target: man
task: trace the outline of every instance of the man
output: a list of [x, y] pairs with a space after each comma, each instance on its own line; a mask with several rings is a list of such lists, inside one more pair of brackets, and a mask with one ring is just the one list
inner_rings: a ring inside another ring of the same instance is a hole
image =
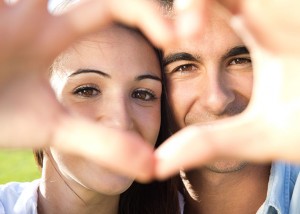
[[[89, 157], [97, 163], [106, 165], [129, 176], [136, 176], [141, 180], [147, 180], [152, 176], [154, 159], [151, 150], [137, 139], [106, 130], [99, 132], [99, 128], [89, 121], [72, 118], [68, 122], [63, 118], [66, 112], [58, 105], [49, 86], [45, 81], [42, 72], [56, 55], [80, 36], [101, 28], [113, 19], [132, 25], [140, 27], [145, 34], [156, 44], [162, 46], [171, 41], [174, 33], [169, 29], [167, 24], [157, 16], [157, 10], [149, 5], [149, 1], [142, 1], [114, 0], [100, 1], [94, 0], [86, 1], [79, 7], [61, 16], [51, 16], [47, 11], [47, 1], [20, 1], [12, 6], [5, 3], [17, 1], [0, 1], [0, 31], [5, 32], [0, 41], [1, 52], [0, 61], [0, 80], [1, 94], [0, 112], [1, 118], [0, 125], [1, 129], [0, 142], [0, 147], [19, 147], [23, 148], [40, 147], [51, 145], [68, 152], [75, 153], [85, 157]], [[223, 3], [231, 3], [235, 6], [242, 5], [236, 12], [244, 18], [254, 36], [265, 47], [278, 53], [296, 55], [295, 66], [289, 64], [289, 69], [285, 69], [282, 73], [283, 78], [277, 82], [270, 79], [273, 85], [270, 89], [281, 91], [280, 96], [271, 96], [277, 107], [274, 111], [270, 112], [261, 107], [269, 103], [261, 96], [255, 98], [250, 113], [255, 113], [255, 117], [242, 117], [233, 122], [209, 131], [201, 129], [195, 131], [193, 137], [202, 137], [202, 146], [216, 136], [223, 136], [213, 140], [220, 142], [220, 138], [228, 145], [238, 145], [234, 141], [238, 136], [243, 138], [245, 142], [243, 149], [239, 148], [236, 152], [230, 152], [221, 148], [211, 150], [211, 154], [227, 154], [255, 160], [268, 160], [276, 158], [282, 158], [299, 161], [299, 137], [299, 124], [300, 112], [297, 103], [299, 99], [299, 86], [300, 74], [294, 69], [299, 69], [299, 41], [298, 22], [299, 0], [290, 0], [288, 4], [284, 1], [237, 1], [217, 0]], [[174, 159], [157, 162], [156, 171], [160, 171], [160, 178], [169, 174], [177, 167], [177, 162], [196, 165], [206, 160], [199, 160], [199, 149], [194, 149], [189, 156], [179, 155]], [[270, 117], [262, 117], [267, 114], [272, 117], [279, 115], [284, 121], [285, 135], [277, 131], [278, 125], [282, 127], [282, 120], [273, 121], [272, 126], [264, 126], [261, 122], [269, 121]], [[179, 22], [179, 32], [190, 29], [195, 25], [194, 15], [180, 15], [184, 19], [193, 17], [192, 21]], [[201, 2], [214, 2], [209, 0], [178, 0], [186, 5]], [[91, 140], [85, 150], [80, 147], [82, 141], [86, 141], [87, 136]], [[264, 139], [266, 146], [262, 148], [255, 143], [259, 139]], [[103, 137], [113, 143], [101, 146]], [[119, 157], [121, 161], [109, 161], [111, 157]], [[282, 94], [288, 96], [289, 100], [281, 100]], [[256, 86], [255, 89], [261, 93], [265, 90]], [[172, 152], [166, 151], [169, 155], [177, 152], [173, 148]], [[182, 8], [183, 13], [189, 13], [188, 9]], [[61, 145], [59, 138], [68, 143]], [[182, 154], [183, 148], [177, 147], [178, 151]], [[125, 145], [124, 149], [120, 149], [120, 145]], [[193, 5], [188, 8], [198, 9]], [[199, 20], [206, 20], [201, 15]], [[263, 76], [255, 76], [261, 80]], [[18, 99], [22, 91], [22, 99]], [[176, 137], [177, 141], [181, 141], [180, 137]], [[206, 13], [198, 13], [204, 16]], [[290, 87], [292, 81], [294, 87]], [[228, 132], [235, 135], [227, 135]], [[180, 25], [185, 26], [182, 30]], [[273, 95], [272, 91], [268, 94]]]
[[207, 127], [202, 125], [190, 126], [181, 130], [170, 138], [157, 150], [155, 155], [157, 160], [156, 176], [162, 179], [167, 177], [183, 168], [188, 169], [207, 163], [212, 157], [225, 155], [235, 158], [258, 162], [276, 160], [284, 160], [299, 163], [299, 133], [300, 110], [299, 89], [300, 73], [299, 58], [300, 50], [298, 41], [300, 32], [294, 29], [299, 29], [299, 19], [295, 18], [299, 15], [300, 4], [298, 0], [283, 1], [253, 0], [249, 1], [243, 0], [192, 0], [188, 1], [182, 0], [174, 0], [174, 13], [176, 13], [176, 30], [184, 37], [180, 37], [180, 41], [201, 36], [201, 29], [205, 28], [208, 13], [207, 6], [215, 6], [235, 15], [230, 21], [231, 25], [235, 28], [251, 50], [252, 57], [255, 68], [255, 83], [250, 104], [242, 114], [218, 121], [218, 125]]
[[[248, 105], [252, 92], [252, 63], [248, 50], [227, 24], [226, 19], [219, 13], [212, 11], [211, 15], [200, 39], [197, 44], [184, 42], [180, 48], [164, 50], [164, 61], [169, 99], [178, 130], [193, 124], [204, 124], [208, 127], [213, 127], [215, 121], [241, 113]], [[239, 213], [295, 213], [294, 202], [290, 203], [293, 193], [294, 184], [300, 168], [283, 163], [263, 164], [258, 165], [224, 157], [213, 161], [206, 166], [188, 171], [181, 171], [181, 177], [185, 187], [183, 193], [185, 204], [183, 213], [207, 213], [211, 214], [218, 213], [228, 213], [232, 214]]]

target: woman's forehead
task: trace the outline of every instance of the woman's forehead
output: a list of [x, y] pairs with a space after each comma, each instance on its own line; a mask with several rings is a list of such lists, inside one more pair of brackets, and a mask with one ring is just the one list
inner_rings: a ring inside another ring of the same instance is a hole
[[133, 29], [129, 28], [119, 25], [114, 24], [108, 26], [100, 31], [97, 32], [83, 38], [76, 43], [74, 44], [76, 45], [84, 43], [88, 43], [105, 44], [113, 42], [114, 43], [119, 43], [117, 42], [123, 43], [127, 41], [133, 40], [137, 42], [141, 41], [146, 42], [146, 39], [143, 38], [142, 35]]
[[117, 26], [107, 28], [104, 32], [99, 32], [84, 38], [79, 41], [60, 56], [60, 65], [68, 68], [82, 66], [97, 66], [111, 68], [116, 67], [116, 63], [127, 67], [134, 68], [142, 65], [149, 70], [153, 70], [154, 66], [160, 68], [158, 59], [154, 49], [143, 36], [139, 35], [139, 33], [129, 29]]

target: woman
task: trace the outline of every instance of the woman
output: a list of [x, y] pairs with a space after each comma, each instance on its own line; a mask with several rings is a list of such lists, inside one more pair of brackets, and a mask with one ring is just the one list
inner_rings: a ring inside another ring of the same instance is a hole
[[[119, 25], [114, 25], [100, 32], [80, 41], [59, 56], [51, 67], [50, 81], [58, 99], [67, 110], [72, 114], [88, 117], [103, 126], [136, 134], [154, 146], [158, 146], [168, 135], [167, 116], [165, 105], [165, 98], [159, 53], [139, 32]], [[142, 184], [134, 183], [132, 178], [124, 177], [96, 164], [92, 163], [87, 159], [61, 152], [50, 147], [36, 153], [38, 162], [42, 168], [42, 179], [29, 183], [13, 183], [1, 187], [1, 196], [0, 213], [106, 213], [178, 213], [177, 192], [171, 180], [161, 183]]]

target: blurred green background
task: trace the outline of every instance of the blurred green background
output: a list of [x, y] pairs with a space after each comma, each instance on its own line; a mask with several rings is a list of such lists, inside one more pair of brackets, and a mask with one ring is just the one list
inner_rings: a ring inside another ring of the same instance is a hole
[[40, 177], [41, 174], [36, 164], [34, 159], [32, 150], [21, 150], [1, 149], [0, 152], [0, 184], [3, 184], [12, 181], [31, 181], [35, 179]]

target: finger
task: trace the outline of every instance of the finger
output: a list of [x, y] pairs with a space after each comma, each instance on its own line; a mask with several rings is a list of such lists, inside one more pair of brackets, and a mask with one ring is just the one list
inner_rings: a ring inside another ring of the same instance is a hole
[[[170, 138], [154, 153], [157, 160], [157, 165], [155, 170], [155, 174], [157, 178], [163, 179], [177, 172], [182, 168], [187, 169], [196, 167], [200, 167], [217, 157], [227, 157], [248, 160], [263, 161], [271, 159], [273, 153], [268, 142], [264, 142], [265, 136], [265, 128], [260, 121], [254, 120], [248, 120], [244, 117], [236, 117], [238, 118], [227, 119], [214, 125], [204, 126], [192, 126], [184, 129]], [[266, 150], [269, 154], [265, 154]]]
[[[56, 126], [57, 120], [65, 111], [62, 106], [58, 103], [49, 83], [49, 80], [43, 76], [29, 73], [19, 73], [17, 78], [15, 77], [5, 82], [1, 85], [0, 96], [0, 127], [1, 131], [0, 138], [0, 147], [37, 148], [44, 147], [47, 143], [52, 129]], [[16, 96], [22, 91], [23, 96]], [[34, 89], [35, 93], [31, 93]], [[47, 108], [45, 108], [45, 104], [47, 104]]]
[[62, 51], [78, 38], [91, 32], [95, 31], [96, 26], [100, 29], [108, 24], [111, 20], [111, 15], [108, 8], [106, 0], [102, 1], [90, 0], [88, 1], [80, 1], [80, 4], [74, 3], [64, 2], [54, 9], [53, 15], [48, 14], [47, 20], [44, 20], [45, 27], [41, 33], [40, 31], [39, 37], [37, 41], [35, 41], [35, 46], [43, 50], [46, 50], [46, 57], [49, 63]]
[[[117, 0], [113, 0], [115, 1], [110, 1], [111, 3], [112, 14], [114, 18], [128, 25], [139, 28], [156, 46], [161, 47], [165, 47], [174, 43], [175, 39], [175, 30], [172, 22], [162, 15], [162, 6], [154, 1], [136, 0], [123, 0], [121, 1]], [[124, 11], [128, 11], [125, 14]]]
[[7, 5], [13, 5], [20, 1], [21, 0], [4, 0], [4, 3], [5, 1]]
[[300, 33], [298, 29], [300, 28], [299, 14], [300, 2], [296, 0], [291, 0], [288, 5], [283, 1], [243, 1], [243, 4], [241, 8], [241, 16], [243, 16], [244, 22], [247, 27], [261, 45], [276, 54], [297, 55], [299, 58], [300, 52], [300, 41], [299, 37]]
[[6, 6], [5, 0], [0, 0], [0, 9], [5, 8], [3, 7], [7, 7]]
[[153, 175], [153, 168], [154, 164], [153, 153], [153, 149], [149, 144], [144, 142], [141, 138], [135, 135], [125, 132], [118, 131], [99, 126], [86, 120], [77, 120], [68, 118], [56, 129], [57, 131], [52, 139], [53, 144], [52, 145], [58, 149], [88, 158], [92, 161], [100, 165], [123, 175], [135, 178], [141, 182], [148, 181]]
[[19, 3], [24, 4], [24, 3], [30, 7], [35, 6], [40, 6], [45, 7], [46, 5], [46, 8], [48, 4], [48, 0], [38, 0], [40, 1], [32, 0], [14, 0], [15, 2], [18, 1]]
[[207, 16], [208, 16], [207, 11], [210, 1], [206, 0], [175, 0], [174, 3], [174, 8], [176, 16], [176, 31], [180, 38], [185, 39], [194, 39], [198, 37], [201, 33], [205, 24]]
[[133, 0], [129, 3], [128, 1], [109, 1], [105, 0], [101, 1], [93, 0], [85, 1], [81, 4], [70, 8], [67, 12], [62, 15], [49, 18], [47, 25], [40, 38], [36, 43], [45, 50], [47, 50], [47, 56], [52, 56], [51, 59], [64, 49], [75, 40], [79, 37], [103, 28], [113, 20], [121, 22], [135, 27], [139, 27], [146, 35], [150, 40], [158, 46], [169, 45], [173, 40], [174, 34], [166, 20], [158, 13], [160, 13], [155, 6], [148, 1]]
[[65, 24], [70, 31], [77, 32], [78, 35], [86, 34], [88, 32], [92, 32], [96, 30], [99, 30], [104, 26], [113, 21], [121, 22], [128, 25], [140, 28], [152, 42], [159, 46], [162, 46], [169, 43], [174, 39], [174, 34], [169, 23], [162, 17], [161, 13], [155, 5], [149, 1], [139, 0], [122, 1], [116, 0], [105, 0], [103, 1], [92, 0], [80, 4], [64, 15]]
[[232, 13], [235, 14], [241, 11], [241, 8], [242, 0], [217, 0], [218, 4], [219, 3]]
[[[42, 0], [38, 1], [34, 0], [20, 0], [16, 4], [11, 6], [6, 12], [6, 22], [1, 26], [5, 30], [5, 34], [3, 35], [4, 41], [15, 41], [13, 42], [5, 42], [3, 49], [7, 47], [7, 51], [13, 53], [17, 50], [14, 49], [22, 50], [32, 46], [30, 45], [33, 43], [38, 42], [36, 38], [44, 29], [47, 24], [44, 17], [49, 16], [47, 9], [47, 0]], [[19, 36], [21, 29], [27, 29], [23, 30], [22, 37]], [[8, 25], [7, 20], [10, 20]]]

